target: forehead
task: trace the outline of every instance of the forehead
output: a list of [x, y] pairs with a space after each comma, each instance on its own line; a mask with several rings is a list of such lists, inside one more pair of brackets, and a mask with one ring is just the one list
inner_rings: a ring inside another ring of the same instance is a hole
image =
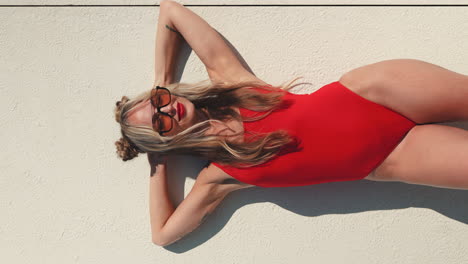
[[151, 105], [148, 99], [143, 101], [135, 105], [133, 109], [128, 113], [128, 119], [127, 119], [130, 124], [137, 125], [150, 125], [151, 123]]

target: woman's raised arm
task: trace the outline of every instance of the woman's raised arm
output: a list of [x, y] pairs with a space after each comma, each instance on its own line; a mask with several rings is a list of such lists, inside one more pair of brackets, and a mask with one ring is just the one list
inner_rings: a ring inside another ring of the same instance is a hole
[[159, 13], [156, 37], [155, 54], [155, 82], [153, 86], [168, 84], [173, 83], [174, 73], [176, 66], [179, 49], [184, 40], [180, 33], [176, 32], [175, 31], [169, 17], [168, 6], [166, 3], [161, 3]]
[[[163, 0], [160, 4], [161, 9], [159, 14], [167, 13], [167, 26], [180, 33], [204, 64], [209, 75], [210, 79], [223, 82], [254, 81], [261, 81], [254, 75], [245, 69], [234, 53], [217, 31], [212, 28], [208, 23], [199, 16], [179, 3], [167, 0]], [[163, 29], [169, 32], [165, 25], [158, 25], [158, 31]], [[176, 39], [177, 33], [172, 31], [172, 37]], [[155, 55], [163, 56], [159, 52]], [[164, 48], [158, 48], [160, 52]]]

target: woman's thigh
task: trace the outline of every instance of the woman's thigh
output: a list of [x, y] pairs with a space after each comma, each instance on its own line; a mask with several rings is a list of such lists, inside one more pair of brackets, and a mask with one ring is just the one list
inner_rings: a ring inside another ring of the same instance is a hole
[[468, 189], [468, 131], [460, 128], [436, 124], [429, 124], [425, 125], [418, 125], [409, 131], [402, 141], [390, 155], [386, 158], [387, 165], [376, 169], [372, 175], [365, 179], [380, 181], [399, 181], [414, 184], [419, 184], [431, 186], [461, 189]]
[[346, 73], [339, 79], [341, 83], [361, 96], [395, 111], [420, 124], [468, 120], [468, 75], [457, 73], [431, 63], [412, 59], [394, 59], [382, 61], [357, 68]]

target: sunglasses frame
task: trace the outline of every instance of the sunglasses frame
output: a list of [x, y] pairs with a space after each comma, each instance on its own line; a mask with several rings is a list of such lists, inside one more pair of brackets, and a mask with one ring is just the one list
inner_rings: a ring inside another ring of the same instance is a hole
[[[166, 104], [158, 107], [153, 104], [153, 99], [152, 101], [153, 95], [153, 93], [151, 94], [150, 103], [152, 107], [157, 109], [157, 113], [154, 113], [152, 117], [152, 124], [153, 130], [154, 130], [160, 134], [162, 137], [163, 135], [161, 134], [171, 131], [173, 127], [173, 123], [174, 119], [173, 117], [166, 113], [161, 111], [161, 108], [166, 106], [170, 104], [172, 98], [170, 97], [172, 96], [170, 92], [167, 88], [158, 86], [154, 87], [156, 88], [152, 88], [157, 91], [155, 93], [159, 90], [165, 90], [168, 92], [169, 96], [169, 103]], [[158, 115], [158, 114], [168, 116], [171, 118], [171, 127], [169, 130], [161, 131], [156, 131], [154, 128], [154, 124], [155, 116]]]

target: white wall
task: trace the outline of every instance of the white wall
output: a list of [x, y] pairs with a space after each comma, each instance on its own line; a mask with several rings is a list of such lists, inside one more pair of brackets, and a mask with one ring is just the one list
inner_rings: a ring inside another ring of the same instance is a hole
[[[151, 244], [148, 208], [148, 182], [149, 168], [145, 155], [124, 163], [116, 157], [114, 143], [120, 136], [113, 114], [115, 103], [123, 95], [132, 96], [153, 85], [154, 47], [158, 7], [120, 7], [90, 6], [86, 7], [0, 7], [0, 90], [3, 100], [0, 106], [1, 136], [3, 140], [0, 162], [1, 173], [0, 182], [0, 262], [6, 263], [331, 263], [466, 263], [468, 259], [468, 192], [398, 183], [362, 181], [333, 183], [291, 188], [253, 188], [232, 193], [201, 227], [177, 243], [165, 248]], [[209, 22], [234, 45], [258, 77], [272, 84], [278, 84], [300, 74], [313, 85], [294, 89], [298, 93], [309, 93], [338, 78], [345, 72], [359, 66], [391, 58], [412, 58], [425, 60], [468, 75], [468, 7], [217, 7], [190, 7]], [[180, 157], [169, 162], [173, 198], [178, 204], [190, 190], [201, 164], [199, 160]], [[203, 65], [192, 51], [181, 80], [189, 82], [207, 78]], [[1, 0], [0, 4], [89, 4], [90, 1], [23, 1]], [[258, 1], [258, 3], [296, 4], [308, 1]], [[415, 3], [463, 3], [463, 1], [418, 1]], [[99, 4], [126, 4], [130, 2], [114, 0]], [[381, 1], [380, 3], [414, 3], [410, 1]], [[175, 168], [176, 162], [188, 164], [181, 168]], [[451, 124], [467, 129], [466, 123]], [[157, 4], [157, 1], [140, 1], [144, 4]], [[218, 3], [246, 3], [225, 0]], [[192, 1], [199, 4], [213, 1]]]

